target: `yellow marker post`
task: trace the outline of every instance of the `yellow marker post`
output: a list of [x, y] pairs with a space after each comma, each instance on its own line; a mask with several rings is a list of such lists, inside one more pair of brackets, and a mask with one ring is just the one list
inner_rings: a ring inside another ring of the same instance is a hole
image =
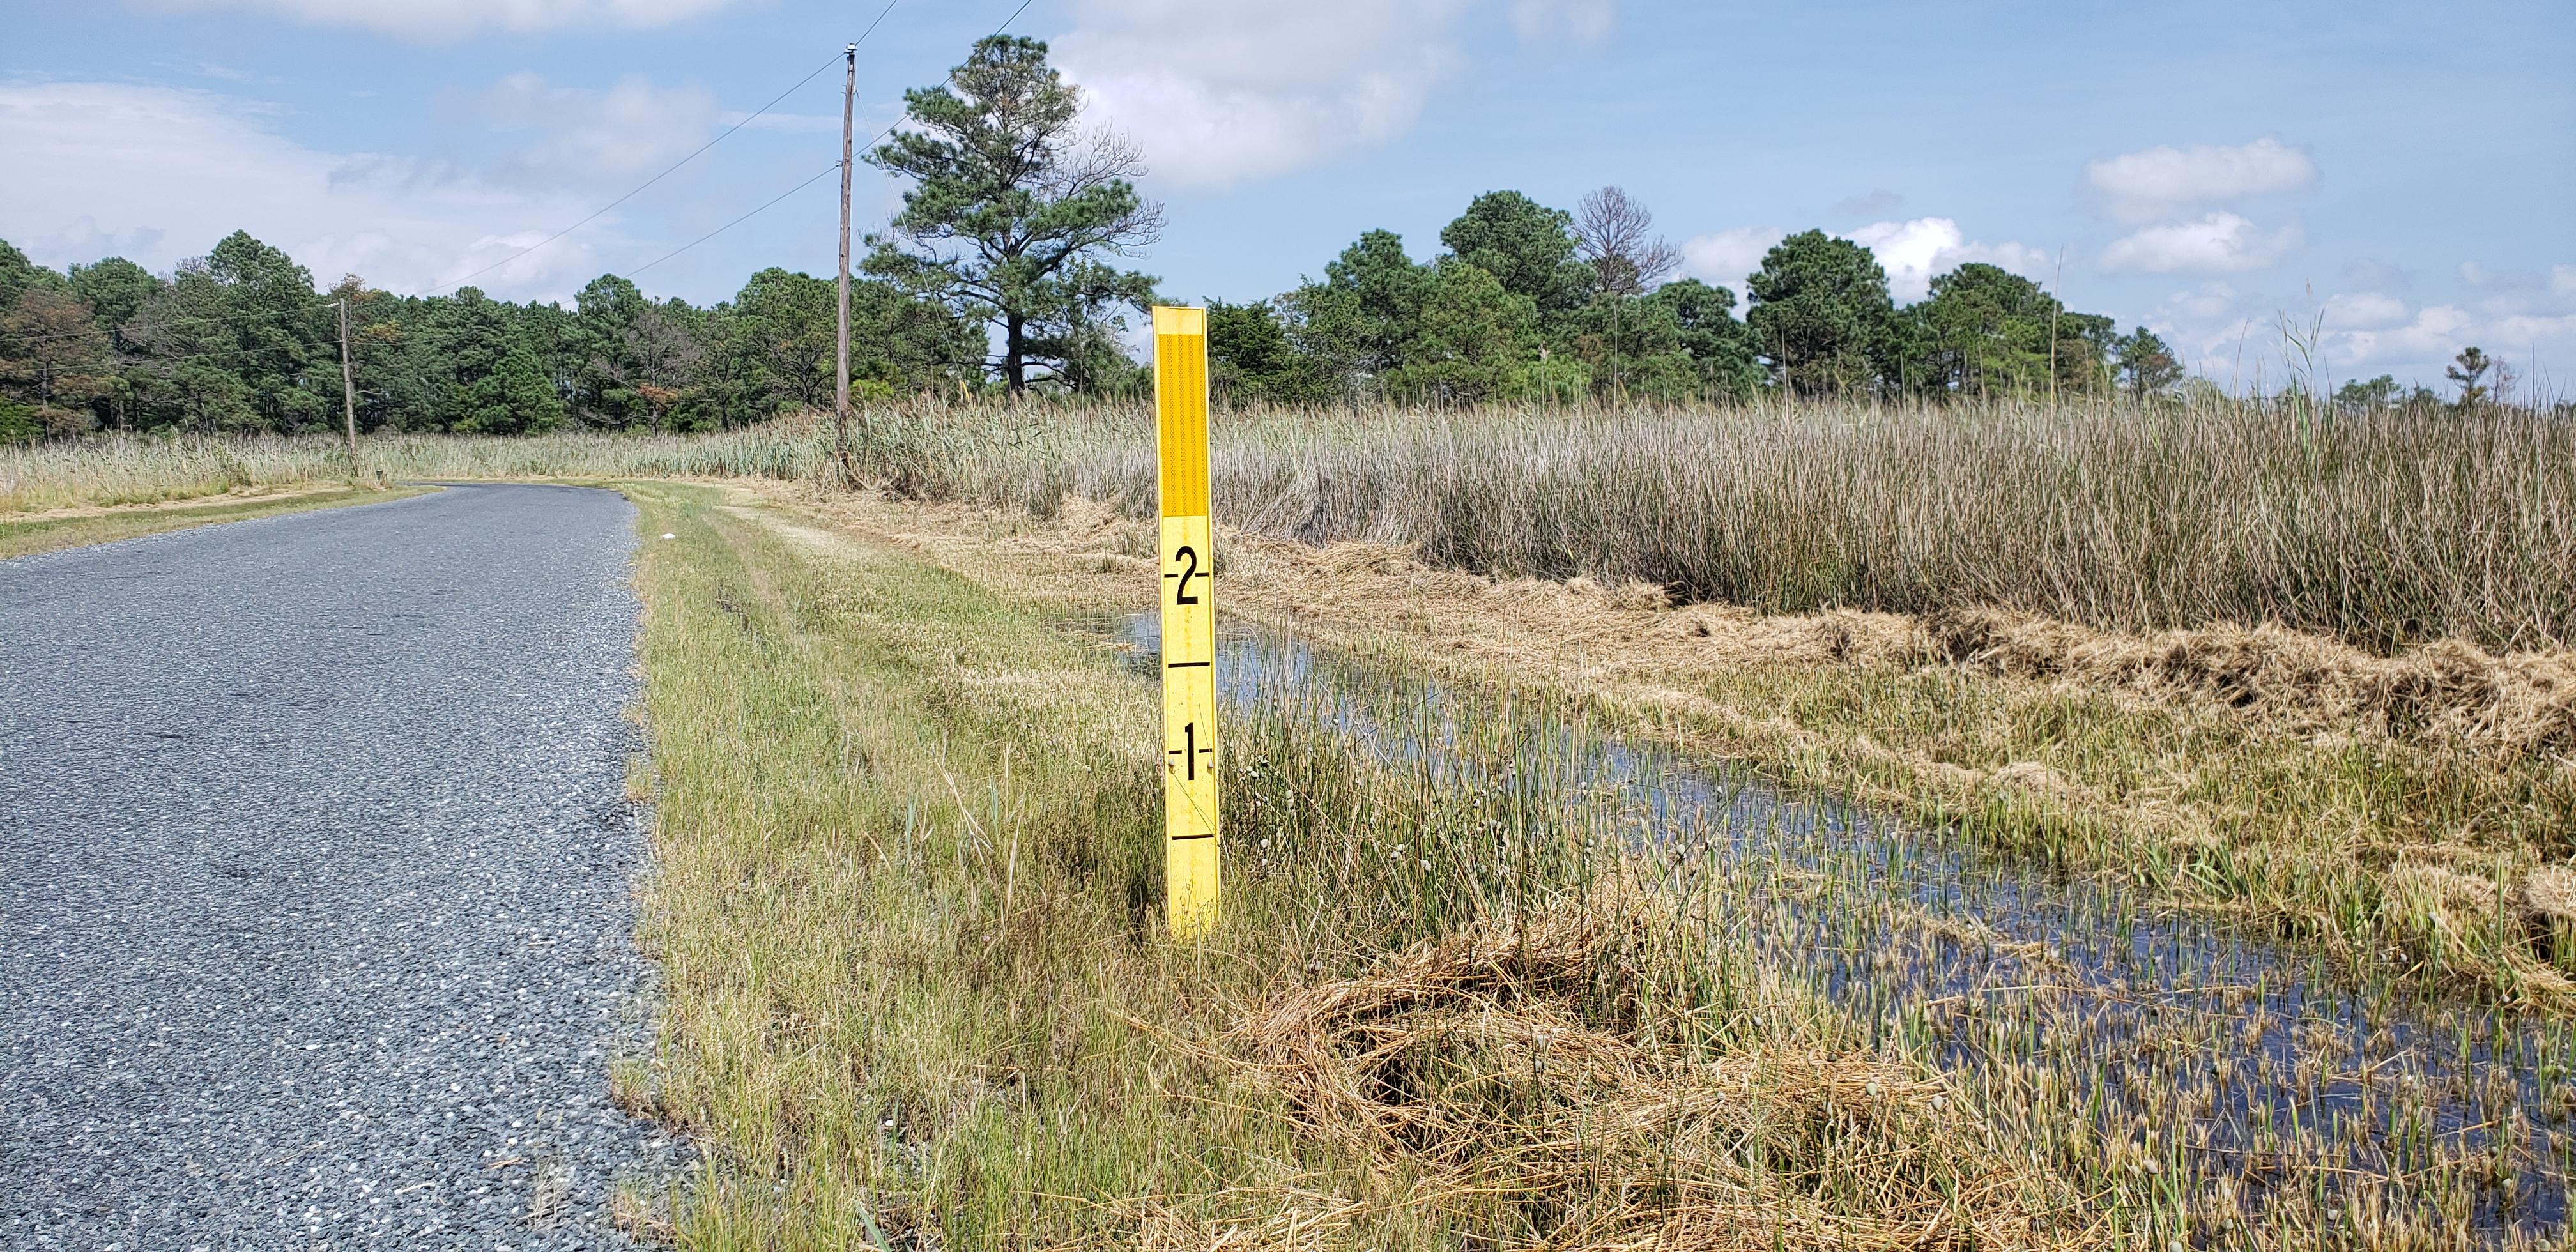
[[1157, 305], [1153, 310], [1161, 501], [1160, 576], [1165, 742], [1168, 925], [1176, 940], [1197, 939], [1216, 923], [1219, 905], [1218, 770], [1208, 444], [1209, 413], [1205, 310]]

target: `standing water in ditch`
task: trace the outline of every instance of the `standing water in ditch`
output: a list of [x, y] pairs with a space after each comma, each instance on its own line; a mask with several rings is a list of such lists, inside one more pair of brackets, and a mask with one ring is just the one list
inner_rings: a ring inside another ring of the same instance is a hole
[[[1216, 667], [1223, 704], [1251, 716], [1292, 718], [1327, 729], [1354, 750], [1454, 788], [1513, 787], [1563, 807], [1555, 819], [1605, 829], [1711, 905], [1740, 958], [1817, 988], [1872, 1034], [1941, 1066], [1973, 1106], [2094, 1189], [2163, 1211], [2199, 1245], [2228, 1247], [2258, 1229], [2347, 1246], [2561, 1246], [2568, 1235], [2569, 1176], [2576, 1161], [2576, 1030], [2534, 1014], [2425, 997], [2397, 977], [2356, 977], [2287, 946], [2139, 902], [2102, 880], [2068, 875], [1827, 798], [1790, 795], [1739, 771], [1685, 762], [1664, 749], [1601, 738], [1570, 707], [1510, 700], [1508, 733], [1495, 737], [1494, 696], [1419, 680], [1230, 622], [1221, 634]], [[1150, 614], [1103, 623], [1140, 673], [1156, 673], [1159, 622]]]

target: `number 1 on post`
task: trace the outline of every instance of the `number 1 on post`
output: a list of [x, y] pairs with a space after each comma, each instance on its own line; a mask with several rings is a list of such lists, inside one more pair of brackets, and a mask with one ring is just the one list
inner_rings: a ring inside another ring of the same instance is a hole
[[1204, 309], [1158, 306], [1153, 309], [1160, 480], [1160, 593], [1163, 665], [1168, 924], [1175, 939], [1189, 941], [1206, 933], [1217, 921], [1219, 897], [1217, 730], [1213, 656], [1213, 588], [1209, 492], [1206, 321]]

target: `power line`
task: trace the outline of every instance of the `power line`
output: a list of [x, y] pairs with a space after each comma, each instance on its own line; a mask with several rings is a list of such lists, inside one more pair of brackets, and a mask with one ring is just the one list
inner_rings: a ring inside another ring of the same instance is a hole
[[[458, 287], [547, 246], [594, 220], [652, 186], [763, 115], [825, 70], [844, 59], [845, 51], [837, 53], [758, 109], [639, 185], [579, 220], [532, 245], [458, 279], [421, 293], [430, 296]], [[856, 42], [863, 42], [901, 0], [890, 1]]]
[[853, 42], [852, 47], [862, 44], [892, 10], [900, 0], [890, 0], [857, 40]]
[[[593, 213], [531, 246], [461, 278], [422, 293], [424, 297], [452, 289], [559, 240], [656, 183], [761, 116], [847, 54], [846, 49], [813, 70], [757, 110], [684, 157]], [[628, 279], [672, 259], [745, 222], [841, 168], [837, 160], [824, 169], [717, 228], [624, 274]], [[992, 32], [997, 37], [1030, 8], [1035, 0], [1023, 0]], [[871, 35], [901, 0], [890, 0], [851, 47]], [[892, 135], [900, 124], [899, 120], [882, 131], [868, 145], [871, 149]], [[263, 311], [247, 311], [230, 317], [267, 316]], [[72, 335], [49, 336], [45, 338], [76, 337]]]
[[[673, 258], [746, 221], [815, 182], [841, 168], [841, 163], [836, 161], [823, 170], [727, 223], [623, 275], [628, 279]], [[993, 35], [999, 36], [1033, 4], [1035, 0], [1022, 0], [1014, 12], [995, 28]], [[885, 128], [867, 147], [872, 148], [892, 135], [900, 124], [899, 120]], [[878, 21], [882, 21], [885, 14], [881, 11]], [[890, 2], [887, 11], [894, 7]]]
[[[248, 310], [227, 314], [170, 317], [161, 320], [160, 325], [186, 324], [211, 324], [258, 318], [273, 318], [298, 312], [311, 312], [332, 306], [332, 302], [326, 301], [314, 305], [295, 308]], [[69, 331], [38, 335], [0, 335], [0, 342], [31, 343], [83, 337], [88, 331]], [[131, 328], [135, 323], [130, 317], [127, 322], [115, 328], [100, 327], [98, 333], [109, 334]]]
[[631, 280], [634, 276], [675, 257], [738, 225], [826, 176], [836, 172], [842, 167], [837, 159], [832, 164], [770, 200], [717, 228], [622, 275]]

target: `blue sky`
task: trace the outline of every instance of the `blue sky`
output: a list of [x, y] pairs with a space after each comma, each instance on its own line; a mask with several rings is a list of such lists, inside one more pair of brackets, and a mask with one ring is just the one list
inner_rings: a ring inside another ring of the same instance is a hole
[[[2018, 3], [1756, 5], [1635, 0], [1034, 0], [1012, 29], [1048, 39], [1099, 115], [1143, 144], [1171, 227], [1144, 264], [1175, 298], [1253, 298], [1293, 286], [1366, 228], [1391, 227], [1427, 258], [1441, 226], [1479, 191], [1513, 186], [1558, 206], [1612, 182], [1647, 202], [1698, 276], [1735, 285], [1780, 232], [1823, 226], [1877, 249], [1902, 297], [1961, 260], [1990, 260], [2047, 281], [2076, 307], [2155, 327], [2220, 382], [2278, 384], [2285, 368], [2281, 323], [2322, 327], [2321, 359], [2332, 380], [2384, 372], [2437, 384], [2449, 354], [2474, 341], [2560, 392], [2576, 391], [2576, 6], [2561, 0], [2120, 5]], [[163, 271], [239, 226], [288, 249], [325, 280], [350, 271], [393, 290], [426, 291], [499, 260], [605, 204], [829, 61], [877, 15], [883, 0], [102, 0], [63, 6], [10, 0], [0, 77], [0, 234], [53, 266], [121, 253]], [[600, 271], [630, 272], [830, 166], [837, 154], [837, 64], [704, 156], [576, 233], [476, 280], [502, 297], [562, 298]], [[837, 205], [827, 176], [741, 226], [638, 276], [648, 291], [710, 301], [768, 263], [829, 273]], [[890, 124], [900, 89], [933, 81], [1019, 0], [901, 0], [861, 50], [862, 123]], [[882, 221], [898, 189], [863, 168], [859, 220]]]

